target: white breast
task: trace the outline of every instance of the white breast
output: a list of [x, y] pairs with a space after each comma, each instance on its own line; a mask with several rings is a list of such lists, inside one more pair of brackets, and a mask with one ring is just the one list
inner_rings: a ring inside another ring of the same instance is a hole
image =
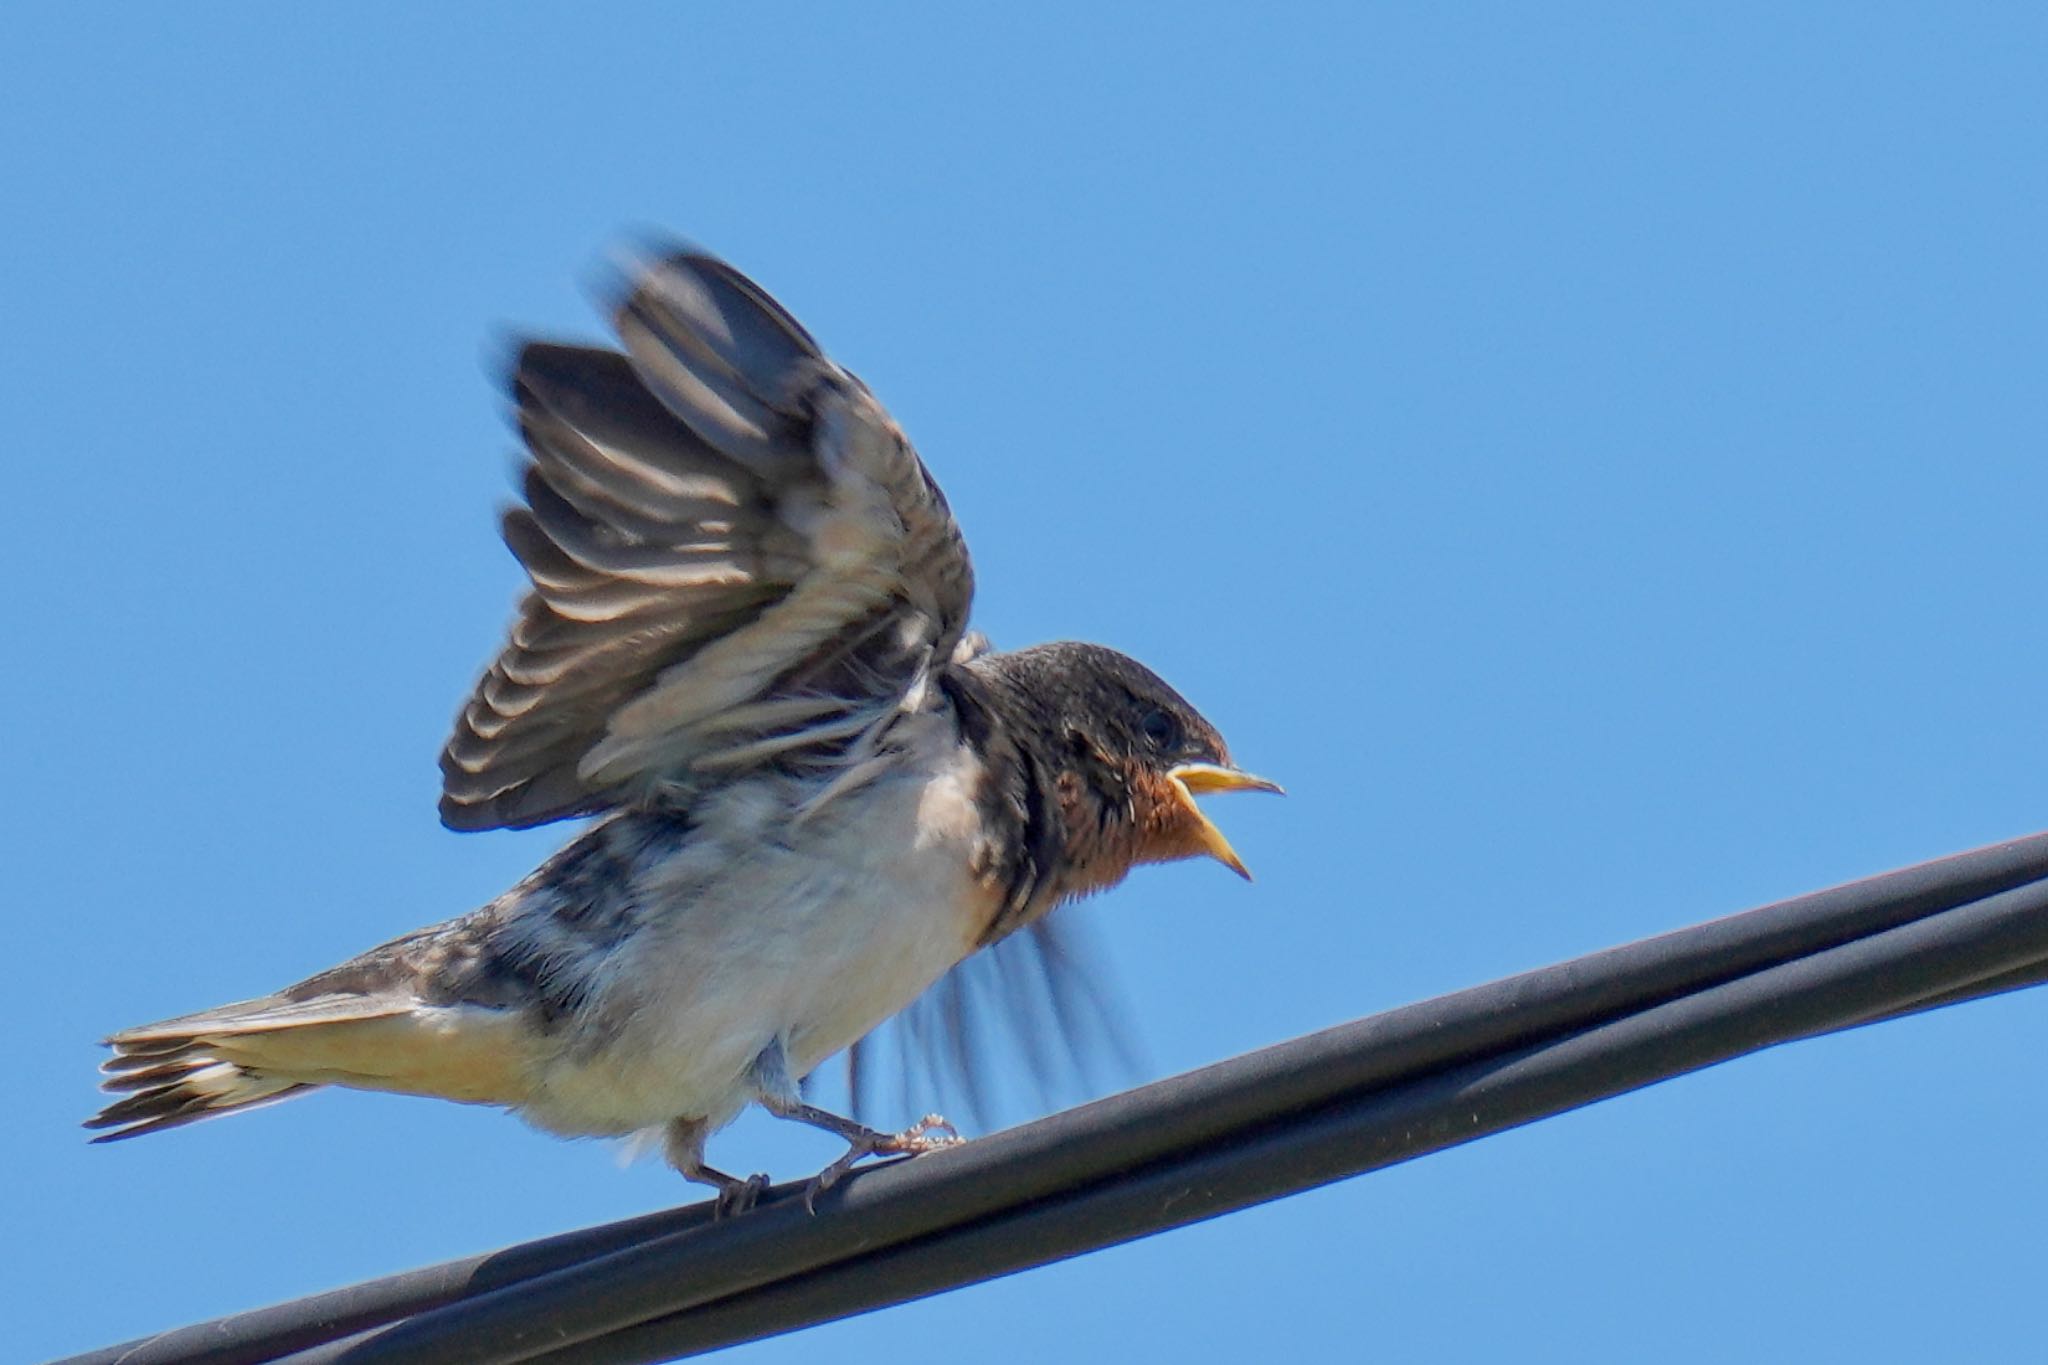
[[745, 1075], [755, 1056], [778, 1038], [801, 1076], [907, 1005], [969, 952], [994, 910], [993, 895], [971, 875], [981, 836], [974, 798], [980, 766], [944, 717], [919, 718], [908, 757], [889, 776], [838, 797], [806, 821], [792, 823], [791, 810], [805, 792], [767, 775], [739, 780], [694, 809], [690, 838], [643, 877], [644, 926], [606, 958], [585, 1010], [521, 1112], [542, 1127], [565, 1133], [622, 1133], [686, 1116], [725, 1123], [749, 1100]]

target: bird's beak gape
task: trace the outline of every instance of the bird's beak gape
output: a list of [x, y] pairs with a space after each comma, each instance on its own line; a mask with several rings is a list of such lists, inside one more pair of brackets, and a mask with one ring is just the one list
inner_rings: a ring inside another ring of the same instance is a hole
[[1168, 769], [1168, 775], [1195, 821], [1201, 850], [1249, 881], [1252, 875], [1224, 836], [1195, 803], [1194, 796], [1216, 792], [1257, 791], [1285, 794], [1276, 783], [1224, 765], [1205, 763], [1186, 763]]

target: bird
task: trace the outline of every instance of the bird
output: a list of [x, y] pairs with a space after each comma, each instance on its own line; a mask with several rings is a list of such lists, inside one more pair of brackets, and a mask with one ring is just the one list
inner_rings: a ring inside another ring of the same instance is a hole
[[1068, 641], [998, 652], [967, 625], [975, 578], [961, 528], [916, 450], [875, 396], [759, 285], [706, 250], [671, 243], [641, 248], [619, 266], [603, 296], [616, 346], [525, 340], [508, 357], [513, 417], [524, 446], [519, 499], [502, 513], [502, 537], [529, 579], [504, 644], [462, 707], [440, 758], [442, 823], [459, 832], [589, 821], [529, 876], [480, 908], [390, 941], [272, 994], [112, 1033], [101, 1088], [118, 1096], [85, 1123], [100, 1142], [131, 1138], [337, 1086], [497, 1106], [554, 1135], [652, 1138], [682, 1177], [714, 1188], [720, 1212], [743, 1212], [768, 1185], [706, 1165], [706, 1140], [750, 1105], [834, 1133], [848, 1145], [807, 1187], [808, 1200], [868, 1156], [927, 1153], [961, 1140], [937, 1114], [892, 1133], [807, 1103], [801, 1079], [906, 1008], [967, 957], [1042, 924], [1053, 908], [1110, 888], [1138, 865], [1206, 856], [1250, 876], [1196, 797], [1280, 788], [1235, 766], [1220, 732], [1158, 674], [1112, 648]]

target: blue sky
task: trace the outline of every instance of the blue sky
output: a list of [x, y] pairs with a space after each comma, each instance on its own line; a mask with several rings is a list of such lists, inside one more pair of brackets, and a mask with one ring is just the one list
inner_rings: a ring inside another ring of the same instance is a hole
[[[0, 75], [6, 500], [1, 816], [15, 947], [10, 1121], [0, 1131], [11, 1354], [39, 1357], [692, 1198], [668, 1171], [451, 1104], [336, 1094], [112, 1149], [83, 1144], [101, 1033], [272, 988], [496, 894], [560, 834], [452, 836], [434, 820], [437, 746], [508, 615], [518, 576], [492, 530], [514, 448], [488, 366], [508, 331], [597, 333], [579, 284], [625, 231], [651, 225], [700, 239], [764, 281], [893, 407], [948, 490], [978, 558], [978, 623], [1002, 645], [1073, 636], [1121, 646], [1172, 678], [1290, 798], [1215, 803], [1257, 884], [1204, 865], [1152, 870], [1087, 909], [1144, 1042], [1144, 1075], [1170, 1073], [1417, 998], [2043, 825], [2048, 297], [2048, 17], [2028, 6], [1139, 7], [508, 7], [210, 12], [15, 8]], [[2036, 992], [1777, 1051], [1276, 1206], [741, 1353], [749, 1361], [900, 1357], [1238, 1360], [1251, 1350], [1455, 1361], [2008, 1358], [2035, 1348], [2048, 1000]], [[749, 1118], [713, 1146], [725, 1165], [802, 1175], [831, 1144]]]

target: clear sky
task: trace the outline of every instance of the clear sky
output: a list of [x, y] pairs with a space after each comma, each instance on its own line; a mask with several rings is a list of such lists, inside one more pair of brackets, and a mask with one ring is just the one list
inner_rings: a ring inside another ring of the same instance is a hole
[[[1212, 804], [1260, 880], [1247, 887], [1211, 864], [1150, 871], [1088, 908], [1146, 1047], [1140, 1076], [1171, 1073], [1395, 1004], [2048, 824], [2044, 508], [2048, 508], [2048, 11], [2027, 5], [1307, 6], [440, 6], [222, 10], [14, 5], [0, 64], [0, 417], [7, 435], [1, 815], [14, 1011], [0, 1194], [9, 1358], [37, 1358], [696, 1197], [666, 1170], [453, 1105], [336, 1093], [111, 1149], [83, 1144], [101, 1033], [269, 989], [496, 894], [562, 836], [445, 834], [435, 822], [436, 753], [453, 710], [499, 638], [519, 579], [492, 526], [514, 449], [490, 365], [508, 331], [598, 332], [579, 282], [636, 226], [686, 233], [758, 276], [893, 407], [950, 493], [980, 566], [979, 625], [1005, 646], [1069, 636], [1117, 644], [1171, 677], [1289, 797]], [[744, 1352], [740, 1359], [1241, 1360], [1250, 1352], [1455, 1361], [2011, 1358], [2038, 1349], [2048, 997], [2036, 992], [1785, 1049], [1248, 1214]], [[724, 1165], [803, 1175], [832, 1144], [750, 1118], [713, 1145]]]

